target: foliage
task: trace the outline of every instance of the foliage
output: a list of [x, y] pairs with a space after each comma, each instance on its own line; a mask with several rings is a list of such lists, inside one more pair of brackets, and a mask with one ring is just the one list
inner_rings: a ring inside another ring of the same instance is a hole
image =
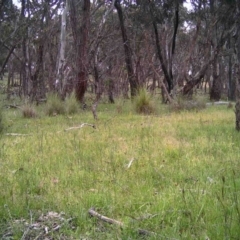
[[134, 100], [134, 106], [137, 113], [146, 114], [146, 115], [155, 113], [156, 109], [154, 102], [151, 96], [147, 91], [145, 88], [143, 88], [139, 90], [137, 95]]
[[74, 114], [78, 112], [79, 108], [79, 103], [76, 98], [74, 93], [72, 93], [65, 99], [65, 103], [66, 113], [69, 114]]
[[26, 118], [33, 118], [37, 117], [37, 113], [35, 108], [34, 106], [29, 104], [25, 104], [21, 109], [23, 117]]
[[51, 116], [65, 114], [65, 107], [63, 102], [59, 96], [55, 93], [50, 93], [47, 95], [47, 99], [46, 110], [47, 115]]

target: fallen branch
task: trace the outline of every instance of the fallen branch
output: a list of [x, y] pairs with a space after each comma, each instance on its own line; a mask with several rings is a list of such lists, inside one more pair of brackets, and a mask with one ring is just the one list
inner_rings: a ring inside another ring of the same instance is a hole
[[12, 133], [7, 133], [4, 135], [11, 136], [29, 136], [33, 134], [26, 134]]
[[[125, 225], [123, 223], [114, 219], [109, 218], [96, 212], [94, 208], [90, 208], [88, 211], [89, 214], [93, 217], [95, 217], [101, 220], [110, 224], [112, 224], [122, 227]], [[137, 229], [138, 234], [143, 235], [149, 235], [147, 236], [155, 234], [154, 232], [151, 232], [147, 230], [141, 229]]]
[[79, 129], [85, 126], [90, 126], [94, 128], [95, 130], [96, 128], [96, 126], [94, 124], [82, 123], [80, 126], [72, 127], [65, 129], [65, 131], [74, 130], [75, 129]]
[[22, 110], [22, 108], [16, 105], [9, 104], [11, 105], [5, 105], [6, 108], [11, 108], [18, 109]]
[[227, 105], [231, 104], [231, 102], [225, 101], [219, 101], [217, 102], [212, 102], [206, 103], [207, 106], [220, 105]]

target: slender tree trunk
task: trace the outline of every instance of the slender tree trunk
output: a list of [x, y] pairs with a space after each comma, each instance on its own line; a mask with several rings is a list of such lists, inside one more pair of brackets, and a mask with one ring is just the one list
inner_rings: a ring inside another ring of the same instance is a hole
[[41, 85], [41, 82], [43, 82], [43, 57], [44, 47], [42, 43], [39, 43], [37, 54], [37, 58], [36, 67], [34, 74], [31, 76], [32, 86], [31, 95], [30, 93], [31, 101], [37, 100], [36, 99], [38, 98], [37, 93], [38, 89]]
[[65, 7], [62, 13], [61, 24], [60, 44], [59, 59], [58, 57], [57, 66], [57, 72], [56, 81], [55, 83], [58, 90], [61, 96], [64, 97], [63, 95], [66, 83], [64, 80], [65, 80], [64, 75], [65, 57], [66, 38], [66, 18], [68, 10], [68, 7], [67, 2], [66, 0]]
[[[235, 79], [233, 77], [233, 68], [232, 59], [232, 55], [230, 54], [228, 58], [228, 86], [229, 84], [228, 89], [228, 96], [229, 100], [234, 101], [235, 101]], [[231, 40], [229, 35], [228, 44], [228, 48], [231, 49]]]
[[[170, 77], [172, 77], [167, 68], [167, 66], [164, 60], [160, 43], [158, 29], [157, 23], [155, 17], [154, 8], [153, 3], [149, 0], [150, 8], [150, 12], [152, 20], [153, 28], [155, 36], [156, 47], [157, 51], [157, 55], [161, 65], [162, 71], [163, 69], [164, 76], [168, 86], [168, 92], [170, 93], [173, 88], [173, 79]], [[175, 46], [175, 42], [172, 46], [172, 52], [174, 52]], [[175, 30], [177, 30], [178, 22], [177, 22]], [[174, 42], [176, 38], [176, 33], [174, 38]], [[174, 32], [175, 34], [175, 31]]]
[[155, 36], [156, 43], [157, 53], [161, 66], [162, 69], [166, 80], [168, 85], [168, 92], [170, 93], [173, 88], [173, 82], [170, 75], [169, 74], [166, 66], [164, 62], [161, 49], [160, 44], [158, 32], [157, 24], [154, 20], [153, 25]]
[[213, 62], [212, 67], [212, 72], [213, 82], [210, 93], [210, 100], [213, 101], [219, 101], [221, 99], [222, 85], [221, 78], [219, 76], [219, 63], [218, 63], [216, 58]]
[[236, 61], [237, 59], [236, 68], [237, 72], [236, 73], [236, 104], [235, 108], [236, 120], [236, 130], [239, 131], [240, 131], [240, 1], [236, 1], [237, 9], [236, 20], [235, 25], [236, 23], [236, 36], [237, 36], [235, 48], [236, 48], [236, 54], [237, 52]]
[[10, 48], [12, 49], [10, 49], [8, 54], [2, 66], [0, 71], [0, 75], [3, 75], [4, 71], [5, 68], [11, 55], [13, 52], [16, 46], [15, 45]]
[[23, 95], [26, 96], [27, 96], [28, 92], [28, 82], [27, 69], [26, 64], [28, 61], [27, 62], [26, 46], [26, 39], [25, 36], [22, 42], [22, 49], [23, 59], [21, 63], [21, 67], [22, 79], [22, 85]]
[[[27, 30], [27, 26], [24, 30], [22, 42], [22, 52], [23, 58], [21, 62], [21, 66], [22, 82], [22, 91], [24, 96], [27, 96], [28, 94], [28, 76], [29, 78], [27, 63], [28, 63], [27, 54], [27, 45], [26, 47], [27, 41], [27, 34], [26, 36]], [[21, 21], [24, 22], [25, 20], [26, 0], [21, 0]]]
[[124, 23], [124, 21], [122, 9], [120, 2], [122, 0], [116, 0], [115, 3], [115, 8], [117, 9], [120, 25], [122, 34], [123, 46], [124, 44], [125, 59], [128, 75], [128, 80], [130, 85], [131, 97], [134, 97], [137, 93], [137, 89], [138, 91], [139, 84], [134, 73], [133, 67], [132, 56], [132, 52], [130, 47], [130, 43], [127, 36], [126, 29]]

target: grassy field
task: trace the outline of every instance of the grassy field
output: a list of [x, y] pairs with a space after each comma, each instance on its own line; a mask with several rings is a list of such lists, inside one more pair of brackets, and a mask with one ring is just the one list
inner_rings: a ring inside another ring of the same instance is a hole
[[[165, 109], [160, 109], [157, 114], [149, 116], [138, 115], [131, 110], [130, 103], [124, 103], [119, 112], [119, 106], [104, 104], [99, 106], [99, 121], [94, 121], [90, 111], [83, 111], [71, 116], [57, 116], [51, 117], [43, 116], [31, 119], [24, 119], [19, 109], [4, 109], [4, 119], [6, 127], [1, 137], [0, 150], [0, 239], [7, 239], [152, 239], [240, 239], [240, 134], [234, 130], [234, 111], [224, 106], [212, 106], [200, 111], [184, 111], [175, 113]], [[101, 214], [122, 222], [124, 226], [111, 225], [89, 215], [88, 210], [93, 207]], [[83, 123], [95, 124], [96, 129], [89, 126], [66, 131], [67, 128], [79, 126]], [[138, 229], [144, 229], [153, 233], [148, 236], [140, 236]], [[15, 133], [24, 135], [5, 135], [8, 133]]]

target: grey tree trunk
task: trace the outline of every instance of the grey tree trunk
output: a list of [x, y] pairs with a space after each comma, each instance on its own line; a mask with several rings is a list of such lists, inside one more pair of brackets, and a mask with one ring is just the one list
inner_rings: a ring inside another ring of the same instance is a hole
[[239, 131], [240, 131], [240, 1], [236, 1], [237, 8], [236, 21], [236, 41], [235, 48], [237, 56], [236, 57], [236, 95], [236, 104], [235, 108], [236, 120], [236, 130]]
[[56, 84], [57, 89], [62, 97], [65, 97], [63, 96], [66, 83], [66, 79], [64, 75], [65, 57], [66, 39], [66, 18], [68, 10], [68, 5], [66, 0], [66, 4], [64, 9], [62, 13], [61, 25], [60, 44], [59, 59], [58, 57], [57, 65]]

